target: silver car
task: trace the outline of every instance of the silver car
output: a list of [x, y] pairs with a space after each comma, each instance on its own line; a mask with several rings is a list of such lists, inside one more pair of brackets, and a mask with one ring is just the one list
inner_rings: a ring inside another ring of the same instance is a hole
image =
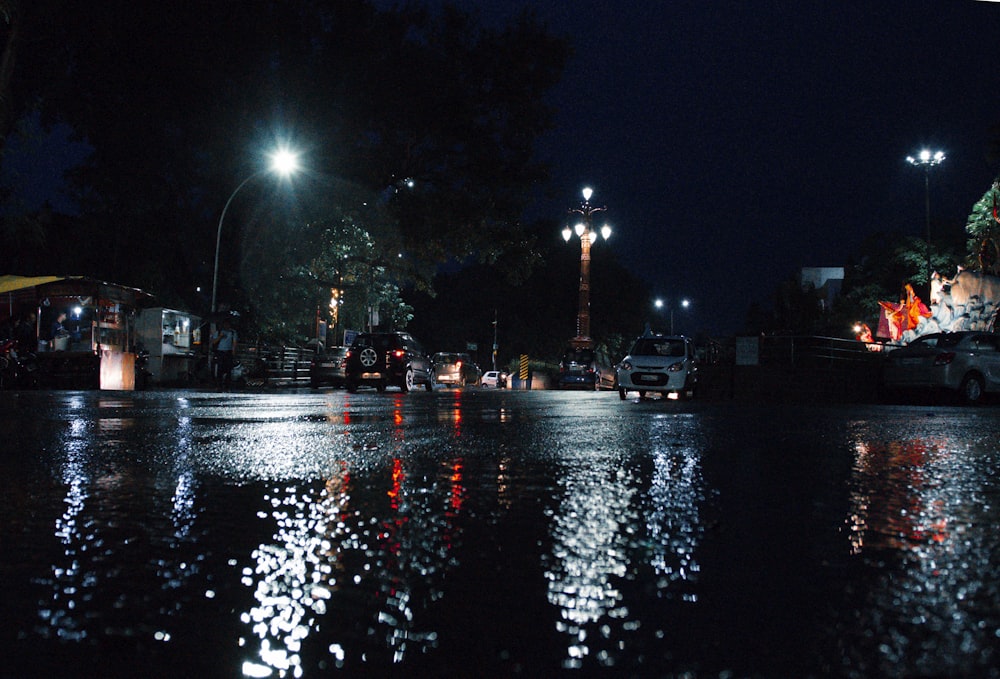
[[617, 366], [617, 384], [620, 397], [624, 401], [628, 391], [638, 391], [640, 398], [644, 398], [647, 392], [658, 392], [665, 395], [675, 394], [677, 399], [693, 395], [697, 382], [697, 362], [693, 340], [684, 336], [667, 336], [648, 333], [636, 339], [628, 354]]
[[310, 362], [310, 387], [316, 388], [328, 383], [338, 388], [344, 385], [346, 377], [346, 356], [348, 348], [343, 346], [327, 347], [320, 344], [316, 346], [315, 352]]
[[953, 391], [967, 404], [979, 403], [987, 392], [1000, 392], [1000, 336], [975, 330], [950, 333], [934, 333], [919, 337], [909, 344], [888, 353], [884, 367], [883, 384], [891, 390], [923, 390], [944, 389]]
[[480, 385], [481, 371], [468, 354], [439, 352], [432, 357], [433, 379], [437, 384], [461, 387], [468, 385]]

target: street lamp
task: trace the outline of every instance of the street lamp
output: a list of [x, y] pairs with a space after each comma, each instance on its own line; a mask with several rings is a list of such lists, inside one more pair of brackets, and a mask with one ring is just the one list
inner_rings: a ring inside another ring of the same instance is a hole
[[[671, 306], [669, 310], [670, 334], [674, 335], [674, 310]], [[659, 298], [655, 300], [654, 305], [658, 310], [663, 308], [665, 304], [663, 300]], [[686, 309], [690, 306], [690, 301], [685, 298], [680, 301], [681, 308]]]
[[214, 331], [214, 316], [216, 311], [217, 287], [221, 235], [224, 219], [230, 205], [237, 194], [248, 182], [257, 177], [268, 172], [276, 172], [282, 176], [287, 177], [298, 168], [297, 155], [284, 148], [272, 154], [269, 167], [256, 171], [244, 179], [231, 194], [225, 204], [218, 223], [214, 262], [211, 304], [212, 323]]
[[909, 155], [906, 159], [912, 166], [923, 168], [925, 177], [925, 202], [927, 253], [927, 279], [928, 285], [930, 285], [932, 272], [931, 255], [930, 212], [929, 185], [929, 178], [931, 168], [941, 163], [945, 158], [944, 152], [940, 151], [932, 151], [925, 148], [920, 151], [916, 157]]
[[[569, 212], [578, 214], [582, 216], [582, 221], [577, 223], [572, 230], [568, 225], [563, 229], [562, 234], [565, 241], [569, 242], [574, 232], [579, 237], [581, 245], [581, 257], [579, 295], [579, 305], [577, 321], [577, 335], [572, 341], [573, 346], [577, 348], [591, 348], [593, 343], [590, 337], [590, 248], [597, 239], [598, 235], [593, 229], [592, 220], [594, 213], [604, 211], [607, 207], [594, 207], [589, 202], [593, 192], [589, 187], [583, 189], [582, 193], [584, 200], [578, 208], [570, 208]], [[606, 240], [611, 236], [611, 227], [606, 224], [600, 230], [601, 236]]]

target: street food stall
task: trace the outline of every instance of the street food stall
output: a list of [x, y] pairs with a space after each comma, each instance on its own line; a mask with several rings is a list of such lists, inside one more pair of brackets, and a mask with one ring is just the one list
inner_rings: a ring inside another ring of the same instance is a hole
[[200, 318], [186, 312], [159, 307], [140, 309], [136, 318], [136, 330], [137, 346], [148, 352], [148, 362], [145, 368], [149, 371], [152, 382], [156, 384], [185, 383], [189, 381], [195, 369], [201, 346], [201, 335]]
[[39, 370], [47, 386], [58, 387], [133, 390], [135, 381], [135, 319], [138, 310], [153, 303], [152, 295], [137, 289], [79, 276], [48, 276], [32, 277], [5, 275], [0, 277], [0, 323], [34, 322]]

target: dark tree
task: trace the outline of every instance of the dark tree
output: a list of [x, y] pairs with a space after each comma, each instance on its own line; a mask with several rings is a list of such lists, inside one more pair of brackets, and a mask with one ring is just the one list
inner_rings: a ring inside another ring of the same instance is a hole
[[[307, 172], [293, 180], [292, 192], [265, 175], [246, 185], [226, 215], [219, 276], [220, 298], [235, 304], [248, 287], [244, 277], [265, 232], [272, 243], [293, 244], [307, 224], [328, 224], [375, 201], [381, 213], [380, 229], [401, 252], [407, 265], [392, 272], [398, 283], [428, 287], [437, 263], [474, 257], [494, 263], [507, 251], [529, 243], [518, 221], [534, 186], [546, 177], [546, 169], [532, 160], [535, 140], [552, 123], [552, 111], [543, 97], [559, 78], [569, 48], [526, 13], [501, 29], [485, 29], [451, 6], [432, 12], [415, 6], [382, 11], [366, 0], [258, 0], [177, 5], [119, 0], [83, 4], [70, 0], [36, 0], [24, 6], [20, 45], [10, 87], [16, 115], [37, 105], [46, 124], [65, 121], [95, 149], [91, 159], [72, 176], [83, 207], [71, 232], [73, 261], [46, 262], [64, 272], [91, 274], [150, 289], [169, 302], [206, 311], [219, 216], [226, 199], [243, 179], [265, 166], [265, 153], [279, 142], [302, 146]], [[35, 246], [25, 240], [18, 262]]]

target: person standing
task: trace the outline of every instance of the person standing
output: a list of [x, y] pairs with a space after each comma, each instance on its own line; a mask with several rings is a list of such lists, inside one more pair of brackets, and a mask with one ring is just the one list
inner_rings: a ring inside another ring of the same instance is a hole
[[230, 322], [227, 318], [213, 337], [213, 347], [215, 352], [217, 384], [228, 390], [234, 365], [234, 358], [237, 341], [237, 335]]
[[38, 351], [38, 344], [35, 312], [28, 312], [24, 317], [20, 319], [14, 329], [14, 338], [17, 340], [18, 352], [24, 355], [32, 354]]
[[52, 324], [50, 334], [50, 339], [54, 339], [69, 334], [64, 325], [67, 315], [65, 312], [60, 312]]

